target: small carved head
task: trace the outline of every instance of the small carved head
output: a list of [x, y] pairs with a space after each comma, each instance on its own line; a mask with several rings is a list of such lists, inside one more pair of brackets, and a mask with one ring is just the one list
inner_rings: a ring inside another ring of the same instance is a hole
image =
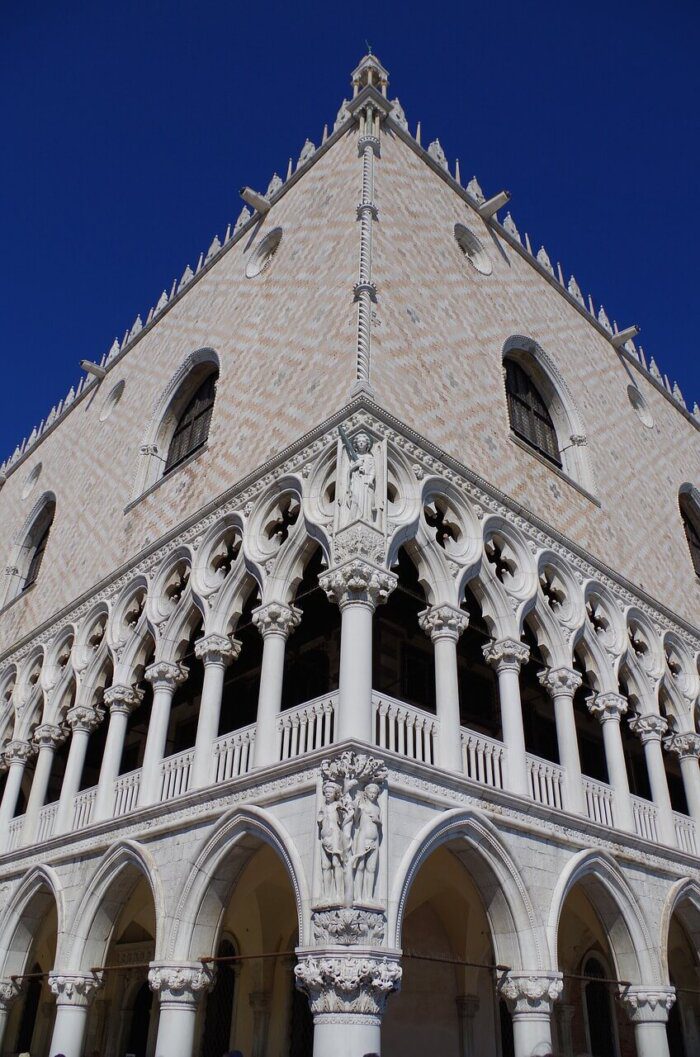
[[372, 444], [371, 439], [367, 433], [361, 432], [355, 437], [353, 442], [355, 450], [359, 454], [364, 454], [371, 451]]
[[328, 781], [323, 784], [322, 790], [325, 802], [327, 803], [331, 803], [335, 801], [339, 798], [341, 790], [339, 785], [334, 782]]
[[380, 786], [375, 783], [368, 783], [364, 791], [365, 795], [370, 801], [375, 802], [378, 798], [380, 794]]

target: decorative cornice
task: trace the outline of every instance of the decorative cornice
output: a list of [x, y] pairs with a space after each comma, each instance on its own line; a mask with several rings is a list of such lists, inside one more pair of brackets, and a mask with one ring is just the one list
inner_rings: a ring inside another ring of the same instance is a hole
[[620, 722], [622, 716], [627, 712], [628, 702], [626, 698], [615, 692], [590, 694], [586, 701], [589, 712], [602, 722], [611, 721]]
[[445, 637], [457, 641], [469, 625], [469, 614], [462, 610], [448, 604], [440, 604], [428, 608], [419, 613], [418, 618], [419, 624], [422, 629], [433, 641]]
[[398, 582], [397, 576], [383, 568], [361, 558], [354, 558], [332, 568], [319, 577], [319, 584], [331, 601], [342, 607], [353, 604], [364, 604], [373, 608], [385, 601]]
[[563, 987], [562, 973], [556, 971], [544, 972], [539, 970], [531, 973], [526, 971], [520, 972], [511, 970], [498, 980], [498, 992], [505, 1000], [512, 1015], [521, 1016], [531, 1013], [551, 1013], [554, 1004], [560, 997]]
[[560, 697], [572, 697], [582, 684], [582, 677], [577, 671], [564, 667], [554, 669], [546, 669], [538, 673], [538, 679], [540, 683], [550, 694], [555, 700]]
[[197, 639], [194, 644], [195, 657], [203, 661], [205, 666], [211, 665], [226, 666], [239, 657], [242, 645], [240, 641], [226, 636], [212, 633]]
[[259, 607], [253, 611], [253, 621], [263, 638], [269, 635], [280, 635], [286, 638], [294, 631], [301, 621], [302, 613], [296, 606], [275, 602], [270, 602]]
[[492, 641], [483, 646], [482, 652], [486, 662], [495, 668], [497, 672], [508, 670], [520, 671], [521, 666], [529, 660], [530, 652], [529, 648], [525, 643], [509, 638]]

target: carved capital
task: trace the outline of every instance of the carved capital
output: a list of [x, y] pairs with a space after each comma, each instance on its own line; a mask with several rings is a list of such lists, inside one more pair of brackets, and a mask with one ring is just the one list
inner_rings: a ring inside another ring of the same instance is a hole
[[687, 757], [700, 759], [700, 734], [692, 732], [678, 732], [671, 734], [664, 739], [664, 745], [667, 750], [676, 754], [682, 759]]
[[42, 724], [35, 729], [32, 740], [38, 749], [46, 748], [54, 750], [66, 739], [68, 732], [62, 725]]
[[462, 610], [447, 604], [431, 606], [418, 614], [419, 624], [423, 631], [434, 641], [439, 638], [446, 637], [457, 641], [468, 626], [470, 616]]
[[628, 701], [621, 695], [614, 692], [592, 694], [585, 700], [590, 713], [598, 718], [601, 723], [608, 721], [620, 722], [621, 718], [628, 709]]
[[555, 669], [546, 669], [538, 673], [538, 679], [540, 683], [550, 694], [555, 699], [560, 696], [567, 696], [572, 697], [576, 691], [582, 684], [582, 676], [573, 669], [564, 667]]
[[57, 971], [49, 973], [48, 985], [51, 991], [56, 998], [57, 1005], [66, 1005], [82, 1007], [88, 1007], [92, 1001], [96, 992], [102, 985], [102, 975], [97, 973], [62, 973]]
[[500, 640], [494, 640], [486, 644], [482, 649], [485, 660], [498, 671], [513, 670], [519, 672], [522, 665], [528, 662], [530, 654], [529, 648], [524, 642], [507, 638]]
[[66, 713], [66, 722], [73, 732], [80, 731], [78, 732], [90, 733], [96, 729], [105, 717], [105, 710], [98, 706], [94, 707], [84, 706], [75, 706]]
[[167, 689], [174, 690], [187, 679], [188, 669], [180, 663], [164, 661], [156, 661], [147, 668], [144, 673], [144, 678], [152, 683], [154, 690], [161, 689]]
[[320, 946], [331, 945], [349, 946], [358, 945], [381, 945], [384, 941], [386, 922], [384, 913], [360, 908], [341, 908], [331, 910], [315, 911], [312, 915], [312, 928], [314, 941]]
[[562, 973], [556, 971], [544, 972], [509, 971], [497, 981], [499, 994], [505, 999], [511, 1014], [544, 1013], [551, 1013], [554, 1004], [560, 997], [563, 987]]
[[400, 988], [402, 969], [397, 959], [371, 954], [361, 956], [341, 955], [324, 956], [320, 954], [302, 956], [294, 970], [297, 987], [309, 996], [310, 1005], [314, 1018], [339, 1014], [349, 1014], [369, 1016], [376, 1021], [381, 1017], [389, 995]]
[[648, 988], [641, 985], [625, 987], [620, 994], [620, 1000], [625, 1009], [630, 1020], [634, 1023], [666, 1023], [671, 1008], [676, 1000], [675, 988], [654, 986]]
[[19, 985], [14, 981], [0, 980], [0, 1012], [8, 1012], [18, 996], [21, 992]]
[[649, 741], [661, 741], [662, 737], [668, 732], [668, 723], [663, 717], [657, 714], [652, 713], [642, 716], [635, 715], [629, 718], [628, 724], [633, 733], [637, 734], [640, 738], [644, 745]]
[[104, 704], [109, 708], [110, 714], [120, 713], [128, 715], [140, 705], [143, 699], [144, 691], [136, 687], [122, 684], [116, 684], [105, 690], [103, 698]]
[[352, 604], [364, 604], [373, 608], [385, 601], [398, 582], [397, 576], [385, 569], [361, 558], [354, 558], [329, 570], [319, 578], [319, 583], [330, 599], [341, 607]]
[[6, 761], [9, 765], [16, 764], [20, 764], [24, 765], [37, 751], [37, 747], [32, 742], [19, 739], [14, 739], [8, 743], [4, 750], [3, 754]]
[[355, 521], [346, 527], [338, 530], [334, 540], [333, 547], [334, 565], [337, 566], [354, 559], [361, 559], [379, 566], [383, 566], [386, 550], [386, 540], [383, 533], [377, 529], [360, 521]]
[[197, 639], [194, 644], [194, 651], [197, 658], [203, 661], [204, 665], [226, 666], [239, 656], [241, 648], [241, 642], [222, 635], [210, 634]]
[[455, 997], [459, 1018], [466, 1020], [473, 1019], [480, 1007], [480, 1000], [478, 995], [474, 994], [462, 994]]
[[207, 991], [214, 985], [215, 971], [211, 967], [196, 963], [185, 964], [175, 963], [160, 963], [151, 965], [148, 975], [149, 987], [159, 995], [160, 1004], [173, 1004], [196, 1005]]
[[252, 614], [254, 623], [263, 637], [272, 634], [280, 635], [287, 638], [301, 622], [302, 612], [295, 606], [282, 603], [270, 602], [255, 609]]

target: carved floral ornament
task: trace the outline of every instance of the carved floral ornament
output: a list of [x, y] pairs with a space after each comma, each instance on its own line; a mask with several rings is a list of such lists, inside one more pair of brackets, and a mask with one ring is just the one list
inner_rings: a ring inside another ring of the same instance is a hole
[[668, 1014], [676, 1000], [675, 988], [646, 988], [642, 986], [631, 986], [621, 990], [620, 1000], [625, 1008], [632, 1023], [645, 1022], [667, 1023]]
[[148, 974], [149, 987], [158, 994], [161, 1002], [177, 1002], [196, 1003], [215, 983], [215, 970], [210, 966], [197, 963], [191, 965], [163, 964], [151, 967]]
[[[512, 543], [491, 556], [504, 563], [504, 589], [509, 598], [513, 593], [512, 572], [506, 567], [509, 560], [528, 564], [528, 577], [537, 589], [537, 554], [545, 551], [555, 553], [573, 575], [571, 589], [584, 592], [589, 601], [588, 614], [596, 635], [613, 661], [636, 646], [617, 632], [622, 610], [634, 609], [645, 617], [645, 626], [655, 635], [650, 654], [664, 659], [660, 635], [670, 636], [685, 651], [693, 679], [687, 695], [698, 692], [695, 659], [700, 649], [700, 641], [684, 626], [675, 622], [671, 614], [657, 610], [588, 559], [570, 550], [565, 541], [507, 507], [502, 498], [488, 492], [483, 483], [463, 468], [455, 468], [404, 427], [359, 408], [344, 419], [343, 429], [353, 442], [364, 431], [372, 440], [371, 453], [379, 463], [387, 457], [387, 477], [393, 471], [400, 492], [398, 504], [389, 497], [383, 514], [388, 524], [357, 522], [335, 532], [332, 522], [343, 485], [338, 485], [325, 515], [310, 494], [321, 483], [318, 474], [332, 483], [339, 442], [336, 424], [316, 431], [288, 453], [261, 468], [258, 476], [224, 499], [218, 509], [185, 526], [177, 537], [159, 546], [74, 609], [64, 611], [60, 618], [5, 658], [6, 670], [18, 664], [17, 687], [12, 697], [16, 705], [28, 695], [27, 666], [35, 662], [37, 650], [45, 646], [47, 653], [74, 627], [82, 626], [103, 602], [110, 608], [106, 638], [117, 661], [123, 654], [127, 659], [119, 678], [125, 683], [133, 680], [131, 666], [137, 663], [129, 644], [134, 636], [143, 638], [148, 624], [143, 602], [145, 592], [167, 587], [183, 596], [178, 603], [173, 594], [167, 595], [167, 612], [150, 615], [164, 620], [192, 594], [183, 584], [163, 583], [162, 578], [198, 540], [214, 540], [218, 524], [220, 541], [234, 519], [243, 538], [255, 525], [258, 510], [270, 500], [270, 489], [282, 480], [297, 479], [306, 521], [328, 537], [335, 567], [358, 556], [388, 576], [385, 546], [392, 532], [400, 531], [408, 539], [417, 529], [421, 505], [421, 491], [427, 480], [431, 496], [439, 490], [440, 482], [445, 482], [458, 494], [476, 526], [491, 540], [495, 517], [503, 529], [510, 525], [528, 544], [511, 555]], [[678, 688], [678, 676], [665, 662], [663, 679]], [[223, 574], [230, 558], [227, 548], [216, 556]], [[389, 580], [379, 585], [378, 601], [390, 588]], [[68, 670], [75, 662], [73, 657], [66, 657]], [[516, 613], [520, 593], [513, 595]], [[337, 592], [342, 597], [343, 589], [336, 579]], [[638, 648], [642, 639], [633, 632]], [[433, 538], [428, 545], [440, 546]]]
[[103, 981], [101, 973], [82, 974], [78, 973], [63, 973], [57, 972], [49, 974], [48, 984], [51, 991], [55, 996], [58, 1005], [68, 1005], [86, 1007], [90, 1004], [97, 990], [102, 987]]
[[498, 982], [498, 992], [505, 1000], [511, 1013], [518, 1014], [537, 1011], [550, 1012], [554, 1003], [560, 998], [563, 988], [562, 974], [558, 972], [534, 973], [508, 971]]
[[376, 957], [358, 957], [347, 955], [339, 955], [331, 957], [302, 957], [294, 970], [298, 988], [308, 995], [312, 1013], [316, 1016], [327, 1014], [355, 1014], [381, 1017], [390, 993], [399, 989], [402, 975], [401, 967], [396, 959]]

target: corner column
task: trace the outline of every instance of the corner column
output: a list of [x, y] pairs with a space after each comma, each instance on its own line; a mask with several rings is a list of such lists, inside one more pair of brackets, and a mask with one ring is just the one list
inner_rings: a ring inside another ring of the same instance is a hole
[[498, 992], [505, 1000], [512, 1017], [515, 1057], [532, 1057], [536, 1054], [549, 1054], [553, 1053], [552, 1030], [552, 1017], [554, 1004], [560, 996], [563, 988], [562, 973], [554, 971], [544, 972], [508, 971], [498, 982]]
[[36, 752], [36, 747], [32, 742], [16, 739], [8, 744], [4, 751], [4, 758], [8, 766], [8, 772], [0, 810], [0, 852], [7, 848], [9, 840], [9, 826], [14, 817], [22, 781], [27, 760]]
[[457, 655], [457, 641], [468, 625], [468, 614], [448, 604], [431, 606], [419, 614], [419, 624], [423, 631], [430, 636], [434, 649], [436, 708], [439, 725], [439, 748], [438, 765], [444, 769], [455, 772], [463, 772], [461, 742], [459, 689]]
[[637, 1057], [671, 1057], [669, 1049], [666, 1028], [669, 1012], [676, 999], [675, 988], [654, 986], [649, 989], [641, 985], [626, 988], [621, 994], [620, 999], [634, 1027]]
[[659, 828], [659, 838], [663, 844], [672, 847], [677, 845], [673, 813], [663, 758], [662, 737], [668, 732], [668, 724], [662, 716], [653, 713], [642, 716], [634, 716], [629, 719], [629, 728], [639, 736], [643, 744], [647, 769], [653, 802], [656, 808]]
[[314, 1022], [314, 1038], [313, 1057], [360, 1057], [364, 1055], [381, 1053], [381, 1020], [389, 995], [400, 988], [402, 969], [396, 956], [388, 956], [379, 951], [355, 949], [350, 953], [341, 953], [336, 949], [327, 951], [316, 951], [312, 954], [302, 954], [294, 971], [298, 988], [308, 995]]
[[197, 1009], [204, 994], [214, 985], [214, 973], [200, 963], [177, 964], [161, 963], [151, 965], [148, 976], [149, 987], [158, 995], [160, 1010], [155, 1054], [160, 1057], [192, 1057], [193, 1051]]
[[621, 718], [627, 710], [628, 704], [623, 696], [614, 692], [592, 694], [587, 700], [587, 705], [590, 712], [598, 718], [602, 725], [606, 760], [610, 784], [614, 791], [614, 820], [616, 828], [633, 833], [635, 829], [628, 779], [620, 729]]
[[49, 987], [56, 998], [56, 1015], [49, 1052], [51, 1056], [62, 1054], [66, 1057], [82, 1057], [88, 1010], [96, 992], [102, 984], [101, 977], [92, 973], [62, 973], [57, 971], [49, 974]]
[[377, 605], [386, 600], [397, 583], [396, 575], [362, 558], [352, 558], [319, 577], [319, 584], [331, 600], [340, 606], [341, 614], [341, 641], [339, 687], [339, 716], [336, 741], [353, 738], [370, 744], [374, 742], [374, 729], [372, 699], [372, 633], [373, 615]]
[[679, 756], [680, 765], [685, 793], [689, 811], [695, 823], [697, 839], [700, 839], [700, 767], [698, 761], [700, 757], [700, 734], [693, 732], [680, 732], [671, 734], [663, 741], [667, 750], [673, 752]]
[[65, 833], [71, 830], [73, 822], [74, 798], [78, 794], [90, 734], [104, 718], [105, 712], [102, 707], [74, 706], [66, 714], [66, 721], [72, 732], [69, 753], [61, 790], [54, 828], [54, 835]]
[[241, 643], [226, 636], [215, 634], [209, 634], [197, 640], [194, 645], [195, 654], [204, 664], [204, 676], [195, 743], [191, 788], [202, 788], [211, 784], [214, 777], [214, 764], [213, 749], [218, 733], [225, 671], [228, 665], [240, 655]]
[[159, 801], [161, 789], [161, 765], [164, 755], [172, 701], [176, 688], [186, 680], [189, 670], [181, 663], [165, 661], [156, 661], [145, 670], [144, 677], [153, 685], [153, 699], [145, 747], [139, 796], [139, 808]]
[[284, 665], [287, 639], [300, 622], [302, 613], [296, 607], [280, 603], [270, 602], [253, 610], [253, 620], [263, 639], [263, 649], [254, 752], [254, 764], [256, 768], [277, 762], [277, 732], [276, 727], [282, 704]]
[[93, 818], [93, 822], [113, 817], [114, 799], [114, 786], [119, 773], [129, 715], [141, 704], [144, 695], [142, 690], [129, 685], [115, 684], [105, 691], [103, 700], [105, 705], [109, 710], [109, 723], [98, 783]]
[[0, 1052], [5, 1052], [3, 1046], [4, 1037], [7, 1024], [12, 1007], [20, 993], [20, 989], [14, 981], [0, 980]]
[[582, 677], [575, 669], [563, 668], [544, 670], [538, 674], [539, 683], [549, 692], [553, 700], [560, 764], [564, 770], [564, 809], [572, 813], [585, 815], [585, 807], [581, 768], [573, 702], [575, 692], [582, 685]]
[[55, 750], [67, 737], [67, 731], [63, 726], [43, 724], [36, 728], [32, 740], [39, 750], [22, 830], [21, 841], [22, 845], [31, 845], [36, 837], [40, 812], [45, 803]]
[[519, 680], [520, 667], [529, 660], [529, 649], [525, 643], [512, 639], [490, 641], [482, 650], [485, 660], [497, 671], [503, 739], [506, 750], [505, 786], [509, 791], [522, 796], [530, 796]]

